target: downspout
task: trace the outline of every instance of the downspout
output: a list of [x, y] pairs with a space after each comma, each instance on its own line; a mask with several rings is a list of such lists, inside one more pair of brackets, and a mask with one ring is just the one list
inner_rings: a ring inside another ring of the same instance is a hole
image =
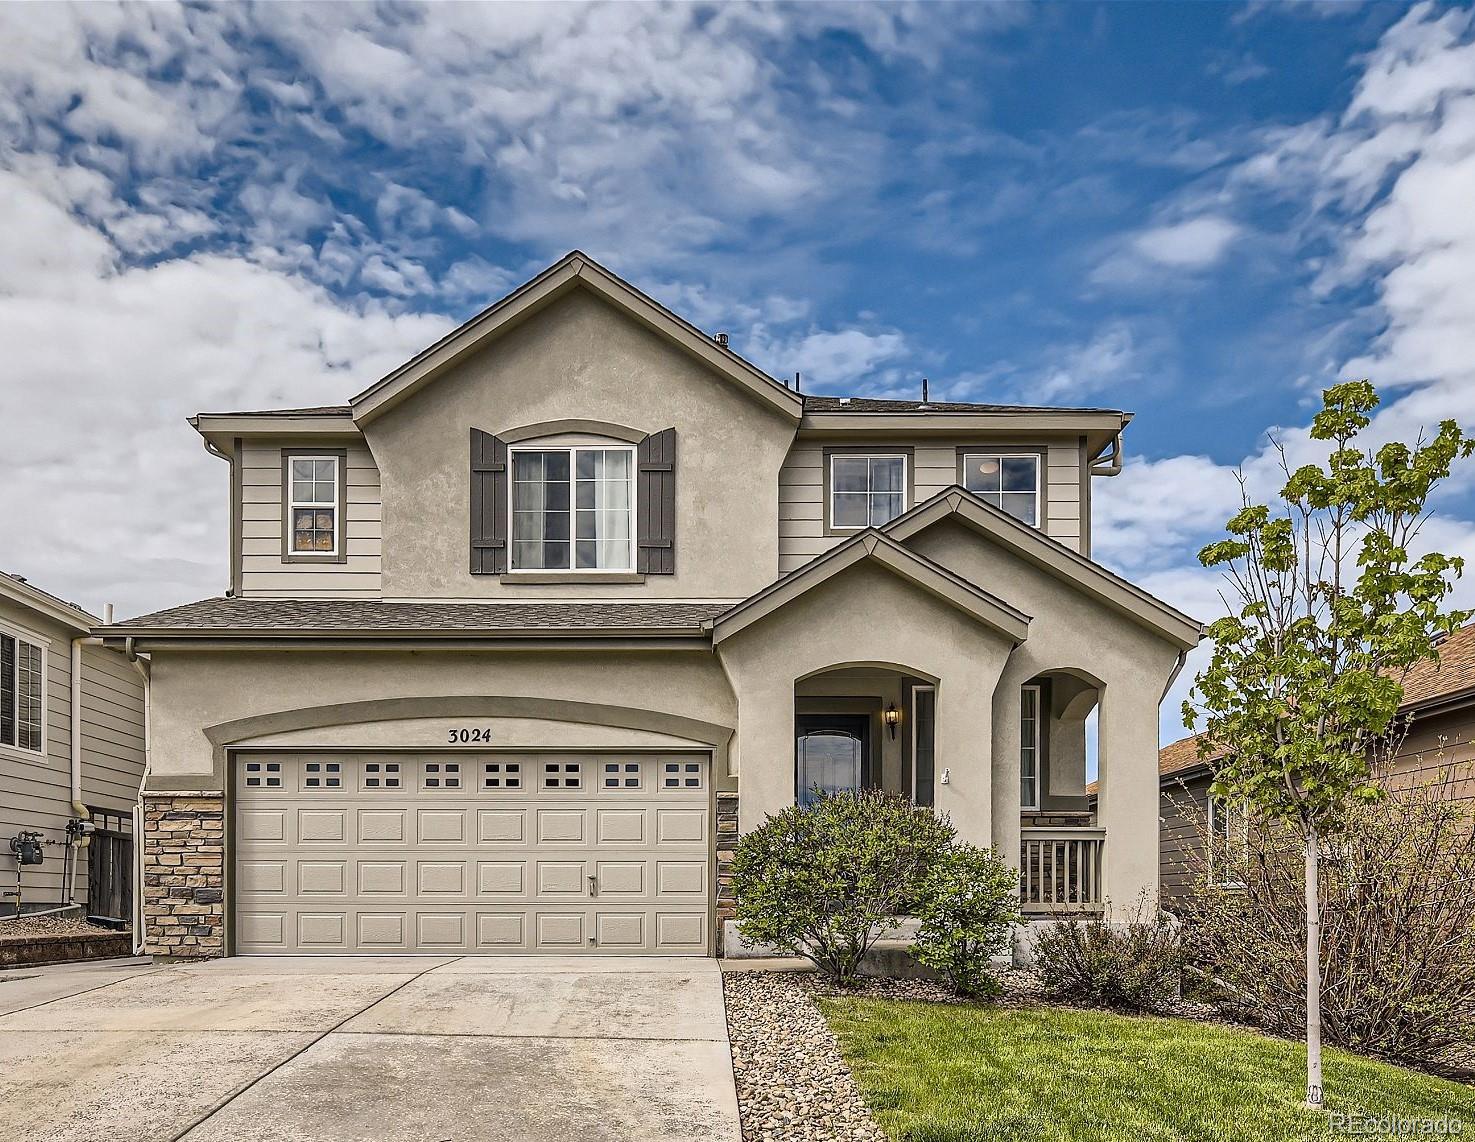
[[136, 956], [143, 954], [143, 899], [144, 895], [143, 858], [144, 826], [143, 793], [148, 780], [151, 755], [150, 727], [151, 723], [151, 675], [148, 659], [142, 658], [136, 653], [133, 636], [125, 639], [125, 656], [139, 673], [143, 681], [144, 745], [144, 765], [137, 798], [133, 810], [133, 873], [134, 883], [132, 917], [132, 954]]

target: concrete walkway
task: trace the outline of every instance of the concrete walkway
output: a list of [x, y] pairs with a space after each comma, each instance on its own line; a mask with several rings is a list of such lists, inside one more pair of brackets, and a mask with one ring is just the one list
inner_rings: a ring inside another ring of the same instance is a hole
[[135, 963], [0, 972], [0, 1137], [56, 1142], [104, 1138], [137, 1142], [531, 1142], [609, 1139], [624, 1142], [739, 1142], [740, 1132], [718, 968], [715, 960], [611, 957], [356, 958], [237, 958], [164, 968]]

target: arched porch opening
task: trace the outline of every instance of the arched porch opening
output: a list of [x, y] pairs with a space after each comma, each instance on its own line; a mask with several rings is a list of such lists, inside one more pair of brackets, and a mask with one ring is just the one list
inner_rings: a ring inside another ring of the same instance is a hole
[[937, 680], [921, 671], [891, 663], [851, 663], [813, 672], [794, 682], [794, 797], [802, 805], [822, 793], [878, 788], [902, 795], [927, 806], [933, 804]]
[[1019, 736], [1021, 901], [1025, 913], [1096, 912], [1104, 905], [1102, 873], [1105, 837], [1098, 825], [1091, 786], [1093, 724], [1105, 694], [1105, 684], [1088, 672], [1070, 667], [1040, 672], [1021, 686]]

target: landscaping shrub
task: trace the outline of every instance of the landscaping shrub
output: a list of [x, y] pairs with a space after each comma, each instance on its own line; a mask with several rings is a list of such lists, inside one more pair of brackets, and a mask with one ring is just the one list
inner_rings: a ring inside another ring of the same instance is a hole
[[991, 850], [958, 842], [944, 852], [925, 876], [917, 917], [922, 923], [912, 950], [918, 961], [942, 974], [957, 993], [967, 996], [997, 995], [1002, 988], [990, 968], [991, 957], [1009, 946], [1012, 925], [1019, 920], [1018, 873]]
[[1112, 924], [1103, 917], [1069, 918], [1045, 930], [1034, 943], [1035, 967], [1047, 995], [1082, 1004], [1130, 1012], [1151, 1011], [1177, 996], [1182, 972], [1182, 950], [1175, 921], [1147, 906], [1144, 898], [1128, 921]]
[[822, 796], [809, 805], [786, 808], [743, 837], [737, 846], [730, 875], [739, 930], [745, 938], [810, 958], [834, 983], [851, 983], [863, 957], [881, 933], [918, 907], [927, 874], [951, 843], [955, 831], [946, 819], [897, 795], [871, 790]]
[[[1322, 909], [1322, 1030], [1328, 1041], [1350, 1049], [1435, 1069], [1467, 1067], [1475, 1037], [1475, 817], [1454, 766], [1444, 766], [1435, 780], [1392, 790], [1384, 799], [1355, 805], [1341, 834], [1328, 840], [1320, 869]], [[1285, 1035], [1304, 1033], [1305, 917], [1301, 837], [1287, 829], [1250, 826], [1243, 841], [1190, 854], [1199, 887], [1181, 909], [1190, 961], [1218, 982], [1234, 1014]]]

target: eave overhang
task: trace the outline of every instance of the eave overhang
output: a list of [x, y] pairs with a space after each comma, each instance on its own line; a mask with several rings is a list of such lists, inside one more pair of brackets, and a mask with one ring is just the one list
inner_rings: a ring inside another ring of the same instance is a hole
[[0, 597], [64, 626], [80, 635], [84, 635], [98, 622], [98, 618], [81, 609], [8, 574], [0, 574]]
[[1059, 412], [1024, 412], [990, 410], [973, 412], [938, 412], [930, 411], [869, 413], [847, 412], [806, 412], [798, 429], [802, 438], [882, 439], [948, 437], [1013, 437], [1047, 435], [1086, 439], [1088, 456], [1093, 457], [1105, 450], [1133, 418], [1130, 413], [1084, 413], [1067, 410]]
[[1073, 585], [1124, 616], [1162, 636], [1185, 650], [1195, 647], [1202, 639], [1202, 624], [1093, 561], [956, 485], [943, 491], [883, 527], [884, 534], [902, 544], [926, 529], [947, 520], [958, 521], [1055, 577]]

